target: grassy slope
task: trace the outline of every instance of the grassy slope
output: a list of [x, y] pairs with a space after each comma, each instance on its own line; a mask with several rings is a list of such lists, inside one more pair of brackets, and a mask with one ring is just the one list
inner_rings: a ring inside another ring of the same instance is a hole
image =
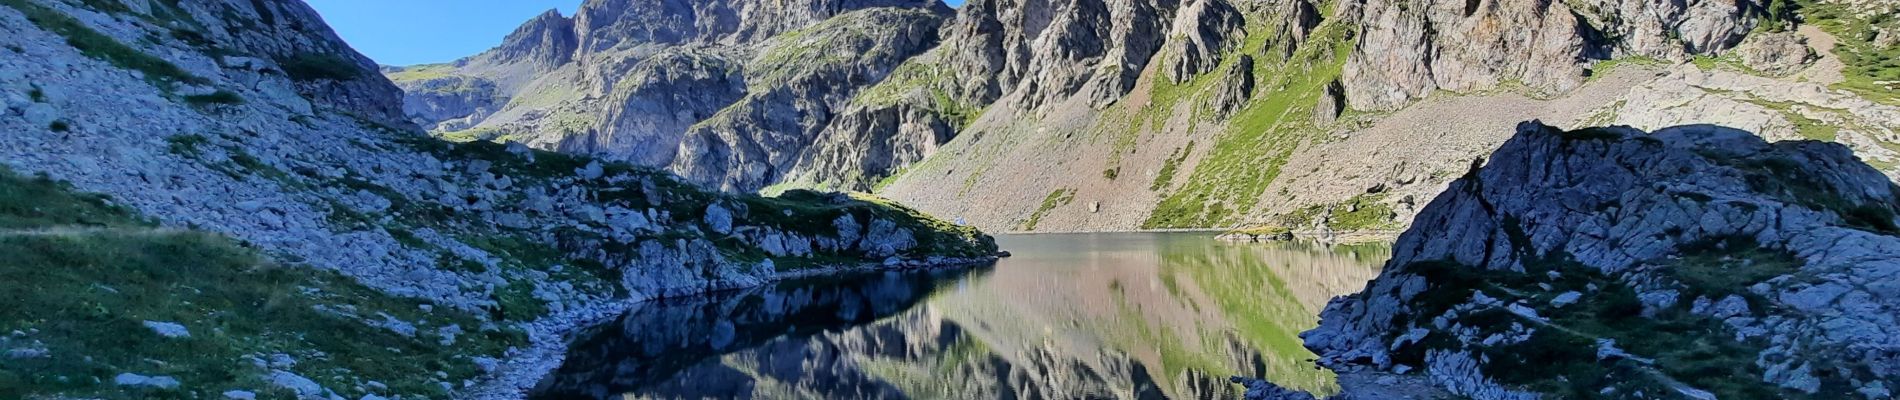
[[[1312, 122], [1311, 113], [1325, 86], [1339, 76], [1352, 44], [1348, 26], [1338, 21], [1323, 22], [1287, 62], [1257, 62], [1255, 76], [1262, 80], [1259, 87], [1270, 89], [1250, 102], [1232, 118], [1182, 186], [1163, 200], [1143, 224], [1143, 228], [1186, 228], [1230, 225], [1242, 216], [1254, 211], [1260, 196], [1277, 177], [1287, 158], [1304, 142], [1320, 131]], [[1227, 57], [1227, 61], [1214, 72], [1178, 86], [1157, 82], [1149, 109], [1163, 116], [1186, 100], [1189, 107], [1200, 109], [1199, 99], [1215, 86], [1210, 76], [1219, 76], [1234, 66], [1233, 57]], [[1261, 49], [1270, 31], [1256, 25], [1240, 49]], [[1256, 56], [1262, 60], [1274, 59], [1266, 56]]]
[[1839, 2], [1827, 2], [1812, 0], [1799, 0], [1800, 13], [1808, 23], [1815, 25], [1839, 39], [1835, 52], [1847, 67], [1842, 71], [1846, 80], [1835, 87], [1851, 91], [1875, 101], [1900, 106], [1900, 46], [1881, 47], [1873, 43], [1876, 27], [1884, 27], [1890, 31], [1900, 30], [1900, 11], [1890, 10], [1867, 19]]
[[[111, 398], [201, 398], [237, 388], [271, 394], [246, 356], [292, 355], [298, 363], [288, 369], [332, 388], [350, 388], [369, 380], [381, 381], [396, 393], [444, 395], [441, 388], [428, 382], [441, 370], [452, 383], [478, 375], [468, 356], [498, 357], [505, 348], [523, 343], [521, 335], [503, 330], [481, 332], [481, 322], [473, 313], [443, 308], [421, 312], [422, 302], [384, 295], [334, 273], [272, 263], [244, 244], [210, 233], [164, 229], [100, 196], [75, 193], [65, 185], [42, 178], [26, 178], [0, 170], [0, 253], [13, 255], [0, 259], [0, 303], [0, 332], [24, 333], [0, 340], [0, 347], [46, 349], [50, 358], [0, 359], [0, 398], [52, 395]], [[115, 375], [126, 372], [178, 378], [189, 391], [147, 392], [118, 389], [110, 383]], [[191, 331], [190, 338], [164, 339], [141, 325], [147, 320], [181, 323]], [[362, 322], [382, 319], [381, 314], [416, 323], [419, 333], [409, 336]], [[452, 344], [444, 344], [439, 329], [456, 325], [462, 331]]]

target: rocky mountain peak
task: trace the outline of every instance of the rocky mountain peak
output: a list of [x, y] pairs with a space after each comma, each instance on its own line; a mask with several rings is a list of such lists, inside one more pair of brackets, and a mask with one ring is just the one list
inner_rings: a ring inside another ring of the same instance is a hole
[[492, 51], [495, 61], [503, 63], [527, 62], [542, 70], [551, 69], [567, 63], [571, 58], [578, 45], [573, 20], [560, 14], [558, 10], [550, 9], [528, 21], [504, 38], [503, 42]]
[[949, 13], [949, 8], [938, 0], [622, 0], [591, 0], [582, 4], [575, 18], [576, 34], [580, 39], [579, 51], [582, 56], [614, 50], [656, 45], [676, 45], [688, 43], [710, 43], [731, 44], [754, 43], [782, 33], [798, 29], [850, 11], [879, 7], [922, 8], [945, 14]]

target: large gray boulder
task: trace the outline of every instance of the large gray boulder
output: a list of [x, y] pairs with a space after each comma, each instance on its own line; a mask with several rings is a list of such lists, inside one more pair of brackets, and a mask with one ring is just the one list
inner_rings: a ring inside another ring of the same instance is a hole
[[[1648, 134], [1629, 128], [1596, 128], [1567, 132], [1529, 121], [1485, 163], [1475, 167], [1426, 208], [1395, 246], [1393, 259], [1365, 291], [1336, 299], [1325, 308], [1320, 327], [1301, 335], [1323, 365], [1339, 370], [1417, 370], [1454, 394], [1484, 399], [1575, 396], [1564, 390], [1668, 392], [1694, 398], [1712, 391], [1721, 397], [1813, 395], [1836, 399], [1893, 386], [1900, 377], [1900, 254], [1900, 188], [1839, 144], [1806, 141], [1769, 144], [1748, 132], [1713, 126], [1680, 126]], [[1575, 381], [1569, 389], [1533, 386], [1530, 382]], [[1578, 378], [1577, 370], [1615, 377], [1601, 382]], [[1695, 366], [1694, 359], [1733, 360]]]

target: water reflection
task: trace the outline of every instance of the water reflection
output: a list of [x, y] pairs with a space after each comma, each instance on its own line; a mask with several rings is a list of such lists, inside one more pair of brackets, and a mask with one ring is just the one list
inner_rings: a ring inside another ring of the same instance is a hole
[[807, 281], [687, 302], [649, 305], [586, 337], [571, 350], [569, 362], [537, 388], [535, 398], [1095, 398], [1155, 399], [1232, 397], [1237, 393], [1224, 379], [1230, 375], [1262, 376], [1292, 387], [1324, 393], [1336, 390], [1332, 375], [1305, 362], [1314, 356], [1300, 347], [1297, 333], [1317, 324], [1317, 313], [1329, 297], [1360, 289], [1390, 252], [1383, 246], [1321, 247], [1298, 244], [1227, 245], [1197, 233], [1002, 236], [998, 241], [1017, 256], [976, 271], [873, 275], [830, 281]]

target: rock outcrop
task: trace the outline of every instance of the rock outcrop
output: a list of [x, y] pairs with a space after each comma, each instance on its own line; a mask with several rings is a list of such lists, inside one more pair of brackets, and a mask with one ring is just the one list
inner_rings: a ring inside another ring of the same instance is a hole
[[1754, 26], [1759, 6], [1752, 1], [1712, 0], [1691, 2], [1613, 1], [1585, 2], [1515, 1], [1360, 0], [1345, 5], [1341, 12], [1359, 25], [1361, 39], [1345, 67], [1344, 83], [1354, 108], [1365, 110], [1394, 110], [1439, 90], [1462, 92], [1492, 88], [1501, 83], [1515, 81], [1542, 92], [1557, 93], [1572, 90], [1582, 83], [1584, 62], [1619, 56], [1643, 56], [1680, 61], [1691, 55], [1717, 53], [1734, 47]]
[[[935, 0], [803, 0], [799, 1], [723, 0], [710, 2], [601, 0], [585, 2], [572, 19], [550, 12], [527, 22], [495, 49], [451, 64], [408, 68], [441, 71], [434, 74], [394, 72], [389, 75], [414, 93], [409, 115], [444, 136], [461, 140], [508, 140], [569, 153], [596, 155], [656, 168], [671, 168], [696, 182], [739, 191], [752, 191], [776, 182], [833, 119], [857, 91], [883, 80], [899, 63], [936, 45], [938, 29], [950, 9]], [[449, 80], [495, 82], [495, 92], [433, 90]]]
[[1323, 312], [1321, 326], [1302, 335], [1323, 365], [1341, 371], [1368, 370], [1420, 374], [1454, 394], [1482, 399], [1626, 395], [1639, 392], [1671, 398], [1887, 398], [1900, 379], [1900, 331], [1893, 330], [1900, 294], [1900, 188], [1839, 145], [1813, 141], [1766, 143], [1747, 132], [1712, 126], [1683, 126], [1646, 133], [1627, 128], [1594, 128], [1568, 132], [1527, 121], [1510, 140], [1424, 208], [1413, 228], [1400, 238], [1384, 271], [1361, 293], [1336, 299]]

